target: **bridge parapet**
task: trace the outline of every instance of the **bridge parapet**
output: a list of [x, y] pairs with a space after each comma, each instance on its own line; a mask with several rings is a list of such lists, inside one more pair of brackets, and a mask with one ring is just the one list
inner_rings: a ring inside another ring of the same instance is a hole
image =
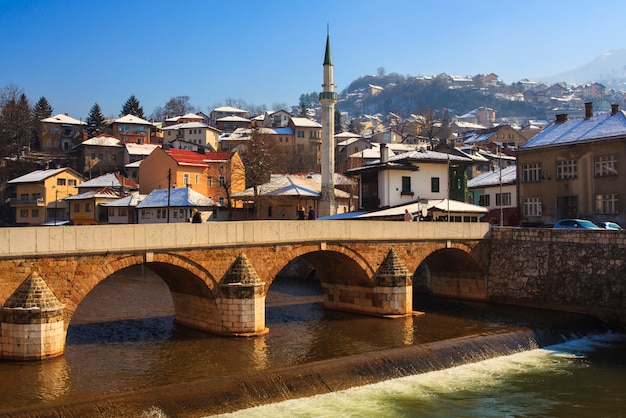
[[166, 224], [114, 225], [84, 226], [0, 228], [0, 258], [76, 254], [102, 253], [209, 247], [231, 247], [239, 244], [256, 245], [294, 243], [308, 243], [332, 241], [369, 242], [431, 240], [459, 240], [482, 239], [489, 233], [489, 225], [485, 223], [407, 222], [388, 221], [253, 221]]

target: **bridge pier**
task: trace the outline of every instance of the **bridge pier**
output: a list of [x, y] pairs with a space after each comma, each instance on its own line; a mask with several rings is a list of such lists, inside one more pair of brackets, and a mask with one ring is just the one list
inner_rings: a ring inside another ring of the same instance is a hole
[[391, 248], [373, 278], [374, 286], [368, 287], [353, 285], [326, 283], [321, 283], [324, 295], [324, 307], [331, 309], [357, 312], [373, 315], [391, 317], [412, 315], [412, 275], [394, 251]]
[[16, 360], [39, 360], [63, 354], [66, 335], [63, 316], [64, 307], [37, 272], [32, 272], [6, 301], [0, 309], [0, 358]]
[[233, 263], [222, 281], [220, 288], [220, 297], [218, 302], [221, 307], [222, 321], [222, 329], [221, 334], [236, 336], [256, 336], [265, 334], [269, 331], [265, 326], [265, 294], [264, 290], [265, 284], [260, 278], [245, 255], [241, 253]]

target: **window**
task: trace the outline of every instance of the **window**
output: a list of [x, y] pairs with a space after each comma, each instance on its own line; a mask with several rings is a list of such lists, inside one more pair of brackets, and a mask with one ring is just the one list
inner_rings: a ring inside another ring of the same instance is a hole
[[594, 172], [596, 177], [617, 175], [618, 171], [617, 156], [613, 155], [609, 155], [607, 156], [596, 156], [594, 159]]
[[111, 217], [115, 216], [115, 208], [113, 207], [109, 207], [108, 210], [108, 216]]
[[499, 206], [507, 206], [511, 205], [511, 194], [512, 193], [509, 192], [505, 193], [501, 193], [503, 194], [497, 193], [496, 196], [496, 205]]
[[20, 198], [22, 201], [26, 201], [29, 200], [29, 194], [22, 194], [21, 193]]
[[304, 131], [298, 130], [297, 133], [297, 137], [300, 138], [304, 138], [305, 136], [305, 135]]
[[219, 180], [218, 178], [219, 183], [219, 187], [224, 187], [225, 183], [225, 180], [224, 176], [219, 176]]
[[199, 174], [195, 174], [195, 184], [199, 184]]
[[121, 216], [125, 217], [128, 216], [128, 208], [126, 207], [120, 207], [118, 211], [118, 215]]
[[413, 193], [411, 190], [411, 177], [407, 176], [402, 176], [402, 186], [401, 195], [413, 195]]
[[68, 185], [74, 187], [76, 187], [76, 183], [77, 183], [75, 179], [68, 179]]
[[188, 173], [184, 173], [183, 176], [183, 182], [185, 186], [188, 186], [190, 183], [189, 179], [189, 175]]
[[522, 164], [522, 178], [523, 182], [537, 182], [541, 180], [541, 163], [530, 163], [528, 164]]
[[596, 196], [596, 205], [595, 214], [619, 214], [619, 200], [617, 194], [600, 194]]
[[208, 187], [212, 187], [212, 178], [213, 177], [209, 176], [207, 178], [207, 185]]
[[20, 210], [20, 217], [23, 218], [27, 218], [28, 216], [28, 212], [29, 214], [28, 210]]
[[484, 194], [479, 196], [479, 205], [484, 207], [488, 207], [490, 204], [490, 195], [488, 194]]
[[532, 197], [530, 198], [525, 198], [523, 206], [524, 214], [526, 216], [542, 216], [542, 208], [541, 199], [537, 197]]
[[80, 205], [79, 203], [75, 203], [74, 206], [73, 212], [76, 213], [80, 212]]
[[219, 197], [218, 202], [220, 207], [221, 206], [225, 206], [225, 201], [224, 197]]
[[558, 180], [571, 179], [577, 177], [577, 160], [560, 160], [556, 162], [556, 177]]
[[85, 206], [85, 212], [91, 212], [91, 203], [86, 203]]
[[431, 177], [431, 192], [439, 192], [440, 190], [440, 179], [437, 177]]
[[62, 178], [58, 178], [57, 181], [57, 185], [62, 186], [66, 185], [66, 179]]

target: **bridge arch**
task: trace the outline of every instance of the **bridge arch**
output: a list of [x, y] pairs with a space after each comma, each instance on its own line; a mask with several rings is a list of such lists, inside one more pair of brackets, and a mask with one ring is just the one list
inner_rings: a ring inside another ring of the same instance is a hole
[[486, 271], [470, 250], [458, 248], [444, 248], [435, 250], [424, 258], [414, 273], [413, 284], [415, 291], [429, 293], [438, 296], [464, 299], [487, 300], [486, 285]]

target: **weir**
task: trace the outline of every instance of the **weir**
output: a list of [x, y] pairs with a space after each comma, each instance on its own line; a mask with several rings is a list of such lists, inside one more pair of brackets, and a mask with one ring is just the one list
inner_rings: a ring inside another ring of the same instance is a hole
[[227, 412], [275, 402], [333, 392], [390, 379], [434, 371], [552, 345], [596, 333], [607, 332], [605, 325], [588, 316], [573, 316], [568, 320], [543, 328], [533, 329], [522, 327], [506, 332], [487, 333], [416, 345], [305, 364], [287, 368], [161, 387], [121, 396], [24, 411], [11, 411], [10, 417], [50, 417], [54, 416], [83, 417], [124, 416], [138, 415], [138, 411], [159, 411], [167, 416], [198, 417]]

